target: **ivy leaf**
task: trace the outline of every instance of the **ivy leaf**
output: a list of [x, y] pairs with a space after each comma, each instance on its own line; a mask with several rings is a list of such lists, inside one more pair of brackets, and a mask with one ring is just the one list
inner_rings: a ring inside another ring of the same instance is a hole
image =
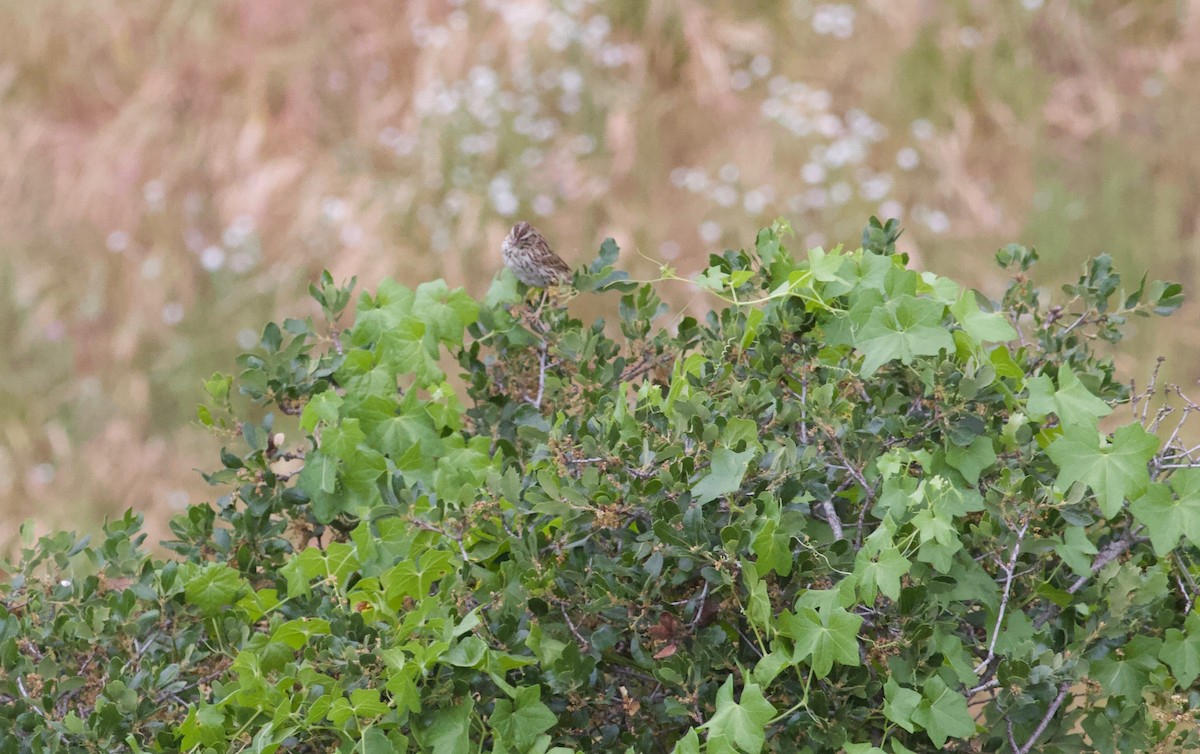
[[305, 405], [302, 411], [300, 423], [302, 429], [311, 433], [319, 422], [324, 422], [329, 425], [336, 424], [339, 416], [339, 410], [343, 402], [343, 398], [332, 391], [326, 391], [315, 396]]
[[463, 334], [467, 326], [476, 321], [478, 317], [478, 304], [461, 288], [451, 291], [443, 280], [439, 280], [423, 283], [417, 287], [412, 310], [423, 322], [426, 330], [439, 340], [446, 343], [457, 345], [463, 343]]
[[1007, 341], [1017, 337], [1017, 333], [1001, 313], [988, 313], [981, 310], [977, 304], [974, 290], [966, 290], [950, 308], [957, 321], [968, 334], [977, 341]]
[[765, 742], [765, 727], [776, 713], [775, 707], [765, 699], [760, 687], [751, 681], [743, 686], [740, 703], [733, 700], [733, 678], [731, 674], [718, 691], [715, 704], [716, 708], [711, 718], [699, 728], [708, 730], [709, 742], [718, 737], [726, 739], [748, 754], [758, 754]]
[[1065, 364], [1059, 368], [1058, 379], [1059, 387], [1054, 397], [1059, 417], [1064, 425], [1086, 423], [1092, 419], [1109, 415], [1113, 410], [1107, 403], [1094, 395], [1085, 387], [1069, 366]]
[[962, 695], [948, 687], [936, 674], [928, 680], [924, 687], [921, 702], [912, 714], [912, 720], [923, 727], [931, 740], [938, 749], [942, 748], [949, 737], [966, 738], [975, 734], [975, 723], [968, 709], [966, 700]]
[[692, 486], [692, 491], [697, 503], [702, 505], [723, 496], [736, 492], [740, 487], [749, 463], [756, 451], [750, 449], [737, 453], [722, 446], [713, 453], [709, 472]]
[[225, 732], [225, 711], [224, 707], [201, 702], [198, 706], [192, 709], [180, 726], [183, 747], [190, 750], [198, 745], [215, 746], [227, 743]]
[[699, 736], [695, 728], [689, 728], [688, 732], [678, 740], [671, 754], [700, 754], [700, 745]]
[[518, 687], [513, 700], [501, 699], [497, 701], [489, 721], [495, 732], [518, 751], [525, 751], [546, 731], [553, 727], [557, 722], [557, 717], [540, 699], [540, 686]]
[[470, 696], [466, 696], [462, 704], [450, 707], [442, 706], [436, 709], [429, 724], [425, 727], [418, 729], [418, 740], [434, 754], [468, 754], [471, 748], [469, 729], [474, 703]]
[[786, 577], [791, 573], [794, 557], [789, 546], [790, 536], [779, 531], [778, 521], [768, 519], [753, 541], [752, 548], [757, 557], [756, 568], [759, 577], [765, 577], [772, 569], [782, 577]]
[[1151, 484], [1145, 495], [1128, 506], [1138, 520], [1145, 524], [1155, 551], [1161, 556], [1175, 549], [1175, 545], [1182, 534], [1194, 545], [1200, 546], [1200, 468], [1181, 468], [1171, 476], [1169, 483], [1176, 496], [1174, 500], [1163, 484]]
[[380, 282], [375, 297], [364, 293], [360, 299], [357, 307], [354, 326], [350, 334], [350, 340], [356, 347], [378, 342], [383, 334], [396, 326], [412, 312], [415, 293], [410, 289], [389, 278]]
[[1179, 686], [1184, 689], [1189, 689], [1200, 674], [1200, 615], [1194, 612], [1188, 615], [1185, 625], [1186, 632], [1173, 628], [1167, 630], [1165, 640], [1157, 656], [1169, 665]]
[[862, 617], [851, 613], [840, 607], [835, 607], [821, 613], [811, 608], [801, 607], [795, 614], [785, 610], [778, 619], [778, 632], [793, 639], [793, 662], [807, 661], [817, 678], [827, 677], [835, 661], [844, 665], [858, 666], [860, 662], [857, 633], [863, 621]]
[[1185, 535], [1194, 543], [1198, 540], [1197, 533], [1200, 528], [1200, 497], [1182, 497], [1175, 499], [1166, 485], [1153, 482], [1142, 496], [1130, 504], [1130, 510], [1134, 517], [1147, 528], [1154, 550], [1161, 558], [1175, 548], [1181, 535]]
[[854, 573], [860, 577], [858, 587], [863, 600], [867, 604], [874, 603], [877, 592], [881, 592], [890, 599], [897, 600], [900, 594], [901, 578], [910, 571], [912, 563], [895, 547], [890, 547], [878, 553], [877, 559], [872, 559], [866, 549], [860, 550], [856, 558]]
[[873, 309], [855, 337], [855, 345], [863, 354], [862, 377], [870, 377], [881, 365], [898, 358], [904, 364], [911, 364], [916, 356], [937, 355], [941, 350], [954, 351], [954, 343], [949, 331], [941, 324], [945, 310], [944, 304], [928, 299], [920, 299], [906, 293]]
[[843, 750], [848, 754], [887, 754], [884, 750], [877, 747], [869, 743], [848, 743], [843, 745]]
[[184, 593], [187, 603], [197, 605], [206, 616], [213, 616], [236, 601], [249, 590], [249, 585], [235, 569], [220, 563], [208, 563], [184, 581]]
[[1081, 526], [1067, 526], [1063, 536], [1063, 543], [1055, 545], [1055, 550], [1067, 565], [1078, 575], [1089, 574], [1093, 556], [1099, 551], [1089, 538], [1085, 528]]
[[419, 559], [413, 558], [403, 561], [382, 574], [379, 578], [389, 604], [397, 606], [401, 603], [404, 597], [418, 598], [427, 596], [432, 585], [452, 570], [453, 555], [443, 550], [427, 550], [420, 555]]
[[996, 461], [997, 457], [994, 451], [992, 437], [982, 435], [974, 438], [969, 447], [964, 448], [952, 444], [946, 451], [946, 462], [952, 467], [960, 471], [968, 483], [972, 485], [977, 485], [982, 472], [993, 465]]
[[395, 374], [414, 374], [421, 385], [426, 385], [441, 381], [444, 376], [437, 364], [438, 350], [433, 341], [425, 338], [426, 324], [415, 317], [408, 317], [382, 334], [379, 341], [379, 354], [380, 362], [385, 365]]
[[1093, 661], [1091, 665], [1091, 677], [1111, 695], [1130, 699], [1139, 698], [1144, 687], [1149, 683], [1150, 673], [1160, 665], [1158, 656], [1163, 646], [1159, 639], [1147, 636], [1136, 636], [1117, 651], [1114, 647], [1106, 657]]
[[923, 698], [919, 692], [899, 685], [894, 678], [889, 678], [884, 687], [885, 695], [885, 702], [883, 710], [885, 717], [911, 733], [915, 731], [913, 715]]
[[1138, 424], [1127, 425], [1115, 430], [1111, 442], [1101, 443], [1101, 438], [1094, 424], [1067, 425], [1064, 433], [1047, 448], [1047, 453], [1061, 470], [1055, 484], [1058, 489], [1065, 490], [1078, 480], [1087, 484], [1097, 496], [1102, 513], [1110, 519], [1120, 511], [1124, 498], [1140, 496], [1150, 484], [1147, 464], [1158, 450], [1159, 440]]

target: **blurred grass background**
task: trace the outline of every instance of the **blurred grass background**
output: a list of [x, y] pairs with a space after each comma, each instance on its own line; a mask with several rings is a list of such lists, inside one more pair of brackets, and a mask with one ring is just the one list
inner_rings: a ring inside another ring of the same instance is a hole
[[[1036, 276], [1050, 289], [1096, 252], [1111, 252], [1130, 283], [1145, 271], [1197, 290], [1200, 99], [1200, 0], [1137, 2], [866, 0], [860, 2], [629, 0], [370, 0], [339, 4], [303, 0], [48, 0], [0, 3], [0, 337], [7, 359], [0, 376], [0, 544], [31, 516], [39, 528], [89, 528], [130, 506], [145, 512], [155, 536], [183, 506], [214, 496], [194, 469], [213, 467], [220, 441], [194, 422], [202, 379], [254, 344], [267, 319], [313, 314], [305, 289], [323, 268], [371, 287], [386, 274], [412, 284], [439, 276], [480, 295], [499, 266], [499, 242], [515, 218], [531, 219], [574, 264], [591, 259], [604, 236], [615, 236], [634, 276], [652, 277], [659, 259], [687, 273], [701, 268], [709, 252], [750, 242], [757, 227], [783, 215], [798, 229], [798, 246], [854, 244], [868, 215], [899, 216], [907, 229], [901, 244], [919, 264], [995, 295], [1003, 288], [991, 260], [996, 248], [1013, 240], [1038, 247], [1044, 257]], [[1168, 353], [1170, 377], [1188, 386], [1200, 372], [1195, 350], [1197, 309], [1189, 305], [1173, 322], [1143, 322], [1119, 355], [1126, 376], [1144, 378], [1155, 353]]]

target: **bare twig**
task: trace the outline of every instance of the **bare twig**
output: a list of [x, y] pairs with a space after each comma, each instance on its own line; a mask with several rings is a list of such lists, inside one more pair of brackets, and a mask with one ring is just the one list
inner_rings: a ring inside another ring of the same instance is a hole
[[991, 679], [984, 683], [972, 688], [967, 691], [967, 697], [969, 699], [979, 693], [995, 688], [999, 686], [999, 680]]
[[[862, 502], [863, 510], [858, 518], [856, 540], [856, 546], [861, 545], [862, 529], [865, 518], [865, 511], [870, 507], [875, 495], [875, 490], [867, 481], [861, 472], [849, 459], [842, 445], [834, 432], [828, 430], [827, 434], [836, 455], [852, 478], [859, 484], [863, 491], [864, 497]], [[838, 519], [829, 500], [824, 503], [826, 513], [834, 530], [836, 538], [840, 540], [844, 538], [840, 520]]]
[[845, 538], [843, 526], [831, 500], [826, 499], [821, 502], [821, 507], [827, 522], [830, 526], [833, 532], [835, 540], [841, 540]]
[[800, 437], [802, 444], [808, 445], [807, 410], [807, 389], [808, 385], [807, 374], [804, 374], [801, 379], [801, 392], [800, 396], [801, 404], [801, 432]]
[[21, 694], [29, 703], [30, 708], [32, 709], [45, 719], [49, 720], [49, 716], [36, 702], [26, 690], [23, 683], [22, 677], [18, 674], [16, 677], [16, 682], [18, 689]]
[[[1080, 577], [1067, 589], [1068, 594], [1074, 594], [1084, 587], [1089, 580], [1105, 566], [1124, 553], [1133, 543], [1142, 527], [1138, 525], [1135, 529], [1126, 531], [1121, 537], [1109, 543], [1097, 554], [1090, 568], [1091, 573]], [[1040, 628], [1056, 613], [1056, 608], [1052, 606], [1040, 615], [1034, 622], [1035, 630]]]
[[[1062, 704], [1071, 685], [1071, 681], [1064, 681], [1059, 684], [1059, 692], [1039, 724], [1025, 744], [1019, 749], [1014, 749], [1015, 754], [1028, 754], [1056, 714]], [[1010, 728], [1010, 741], [1011, 739], [1011, 726]]]
[[699, 599], [695, 614], [690, 624], [690, 628], [694, 631], [702, 616], [706, 605], [706, 601], [709, 585], [707, 580], [705, 580], [703, 586]]
[[587, 653], [590, 649], [590, 644], [580, 633], [575, 625], [570, 618], [566, 610], [565, 605], [560, 604], [560, 610], [569, 629], [579, 643], [581, 653]]
[[536, 397], [533, 402], [534, 407], [540, 409], [540, 407], [544, 393], [547, 352], [546, 344], [543, 342], [539, 355], [539, 367], [538, 390]]
[[1007, 563], [1001, 567], [1006, 575], [1002, 598], [986, 657], [975, 667], [975, 673], [980, 674], [989, 666], [995, 657], [994, 650], [1006, 612], [1011, 593], [1011, 588], [1017, 562], [1024, 537], [1028, 529], [1029, 523], [1027, 520], [1017, 532], [1017, 537]]

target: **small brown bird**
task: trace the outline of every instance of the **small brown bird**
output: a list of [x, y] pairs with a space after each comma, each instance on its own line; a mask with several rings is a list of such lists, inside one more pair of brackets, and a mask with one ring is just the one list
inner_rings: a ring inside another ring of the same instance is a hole
[[502, 255], [504, 263], [516, 276], [522, 282], [531, 287], [546, 288], [570, 283], [572, 278], [571, 268], [552, 249], [540, 233], [527, 222], [522, 221], [515, 224], [502, 244]]

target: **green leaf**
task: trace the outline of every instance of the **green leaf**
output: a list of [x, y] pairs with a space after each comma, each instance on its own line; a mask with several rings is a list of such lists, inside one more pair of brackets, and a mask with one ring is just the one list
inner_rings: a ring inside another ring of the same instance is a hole
[[726, 739], [746, 754], [756, 754], [760, 752], [765, 741], [765, 727], [776, 713], [776, 708], [765, 698], [758, 684], [749, 682], [744, 685], [739, 703], [734, 701], [733, 675], [729, 675], [717, 693], [714, 714], [699, 728], [707, 730], [710, 743], [715, 736]]
[[412, 311], [425, 325], [426, 330], [439, 340], [443, 342], [457, 345], [463, 343], [463, 334], [467, 326], [476, 321], [478, 317], [478, 304], [461, 288], [450, 291], [443, 279], [424, 283], [417, 287]]
[[339, 410], [343, 402], [343, 398], [333, 391], [326, 391], [311, 398], [302, 410], [300, 423], [302, 428], [307, 432], [312, 432], [320, 421], [330, 425], [336, 424], [339, 417]]
[[767, 519], [753, 541], [752, 548], [757, 557], [756, 568], [759, 577], [765, 577], [772, 569], [782, 577], [786, 577], [790, 574], [793, 563], [793, 555], [789, 546], [790, 537], [779, 530], [778, 521], [771, 519]]
[[249, 585], [236, 570], [220, 563], [209, 563], [195, 571], [191, 577], [186, 579], [184, 590], [185, 598], [188, 603], [198, 606], [205, 615], [210, 616], [217, 614], [224, 608], [232, 605], [245, 593], [250, 589]]
[[835, 607], [820, 613], [812, 608], [800, 607], [795, 614], [785, 610], [778, 618], [777, 629], [780, 634], [793, 639], [793, 662], [807, 661], [817, 678], [827, 677], [835, 662], [845, 665], [856, 666], [860, 664], [860, 659], [857, 633], [863, 621], [862, 617], [848, 612], [843, 608]]
[[524, 751], [531, 746], [533, 742], [557, 723], [557, 717], [540, 699], [540, 686], [517, 688], [514, 700], [499, 699], [488, 722], [499, 736], [518, 751]]
[[911, 733], [915, 731], [913, 714], [922, 702], [922, 695], [918, 692], [899, 685], [894, 678], [889, 677], [884, 687], [885, 695], [885, 703], [883, 709], [885, 717]]
[[1200, 674], [1200, 615], [1194, 612], [1187, 616], [1185, 624], [1186, 632], [1172, 627], [1166, 631], [1165, 638], [1158, 657], [1168, 664], [1180, 688], [1189, 689]]
[[958, 469], [969, 484], [974, 485], [978, 484], [981, 473], [995, 463], [997, 457], [994, 451], [992, 437], [985, 435], [975, 437], [970, 446], [965, 448], [954, 445], [950, 445], [946, 452], [947, 463], [952, 467]]
[[868, 604], [874, 603], [877, 592], [881, 592], [890, 599], [897, 600], [900, 594], [901, 578], [909, 572], [912, 564], [895, 546], [883, 550], [873, 559], [866, 549], [860, 550], [856, 558], [854, 573], [860, 577], [858, 585], [859, 592], [864, 602]]
[[1110, 696], [1131, 699], [1140, 698], [1143, 689], [1150, 681], [1150, 673], [1159, 666], [1158, 655], [1162, 648], [1162, 643], [1159, 639], [1147, 636], [1136, 636], [1122, 647], [1110, 650], [1108, 656], [1091, 662], [1091, 676]]
[[379, 339], [379, 358], [381, 363], [387, 366], [392, 373], [397, 375], [412, 374], [417, 378], [419, 384], [424, 385], [440, 382], [445, 377], [436, 363], [439, 355], [435, 340], [425, 338], [426, 324], [415, 317], [408, 317], [384, 332]]
[[474, 702], [470, 696], [466, 696], [461, 704], [450, 706], [441, 706], [434, 712], [428, 725], [417, 730], [417, 739], [434, 754], [468, 754], [471, 750], [471, 743], [469, 734], [471, 717], [474, 707]]
[[700, 754], [700, 745], [699, 736], [695, 728], [689, 728], [687, 733], [678, 740], [671, 754]]
[[420, 598], [426, 597], [434, 583], [451, 571], [454, 558], [449, 552], [441, 550], [427, 550], [417, 559], [412, 559], [401, 562], [381, 575], [380, 582], [384, 589], [388, 603], [397, 608], [405, 597]]
[[721, 446], [713, 454], [709, 471], [691, 489], [697, 503], [703, 504], [738, 491], [750, 461], [756, 453], [752, 448], [738, 453]]
[[949, 332], [942, 324], [945, 305], [929, 299], [921, 299], [905, 294], [872, 309], [867, 320], [856, 334], [855, 345], [863, 354], [862, 375], [869, 378], [884, 363], [897, 359], [908, 366], [916, 357], [924, 355], [937, 355], [941, 350], [954, 351], [954, 342]]
[[185, 719], [180, 725], [183, 747], [189, 750], [199, 745], [212, 746], [218, 746], [227, 743], [225, 724], [225, 713], [222, 707], [201, 702], [198, 706], [191, 709]]
[[1081, 526], [1069, 526], [1064, 530], [1063, 543], [1055, 546], [1055, 550], [1068, 566], [1078, 575], [1090, 574], [1092, 559], [1099, 551], [1088, 537], [1086, 529]]
[[356, 313], [355, 324], [350, 334], [353, 345], [362, 346], [378, 342], [382, 335], [389, 330], [394, 328], [412, 312], [415, 295], [413, 291], [389, 278], [385, 278], [379, 285], [375, 297], [365, 294], [359, 300]]
[[1106, 517], [1111, 518], [1119, 512], [1125, 498], [1141, 496], [1150, 483], [1147, 464], [1158, 450], [1159, 440], [1137, 424], [1126, 425], [1115, 431], [1111, 442], [1102, 442], [1094, 424], [1066, 426], [1062, 435], [1047, 448], [1047, 453], [1060, 470], [1056, 483], [1057, 488], [1064, 491], [1077, 481], [1087, 484], [1097, 496], [1101, 510]]
[[1155, 551], [1160, 557], [1168, 554], [1175, 548], [1181, 535], [1187, 535], [1190, 540], [1195, 541], [1196, 530], [1200, 528], [1200, 498], [1184, 498], [1174, 499], [1167, 485], [1159, 483], [1152, 483], [1141, 497], [1131, 502], [1130, 510], [1136, 520], [1145, 525]]
[[985, 313], [978, 306], [974, 291], [967, 290], [963, 292], [956, 302], [950, 307], [952, 313], [965, 331], [977, 341], [1007, 341], [1017, 337], [1017, 333], [1001, 313]]
[[1059, 370], [1058, 377], [1059, 387], [1054, 396], [1058, 414], [1064, 426], [1075, 424], [1085, 424], [1092, 420], [1109, 415], [1113, 410], [1108, 404], [1088, 391], [1069, 366], [1064, 364]]
[[884, 750], [877, 747], [869, 743], [848, 743], [843, 745], [843, 750], [848, 754], [887, 754]]
[[1175, 497], [1161, 484], [1151, 484], [1145, 495], [1131, 505], [1131, 511], [1138, 520], [1146, 525], [1156, 552], [1163, 556], [1174, 548], [1180, 535], [1184, 536], [1195, 546], [1200, 546], [1200, 469], [1196, 468], [1178, 469], [1169, 479], [1170, 490], [1174, 491]]
[[975, 723], [968, 709], [966, 700], [962, 695], [946, 686], [939, 676], [934, 675], [928, 680], [923, 688], [922, 701], [912, 713], [912, 720], [923, 727], [934, 745], [941, 749], [948, 738], [967, 738], [975, 734]]

